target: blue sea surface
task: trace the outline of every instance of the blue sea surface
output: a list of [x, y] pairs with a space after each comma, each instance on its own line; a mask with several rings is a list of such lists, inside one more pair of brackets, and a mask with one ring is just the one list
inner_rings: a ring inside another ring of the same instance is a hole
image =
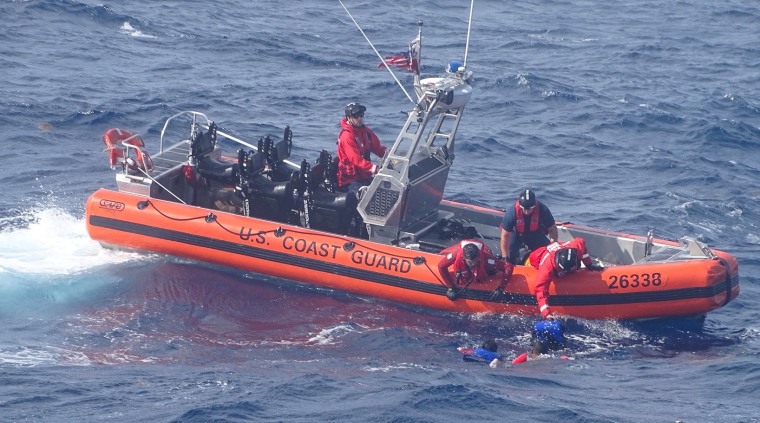
[[[203, 111], [228, 132], [253, 140], [291, 125], [294, 133], [294, 158], [314, 160], [322, 148], [333, 152], [344, 104], [358, 100], [368, 107], [366, 120], [387, 146], [393, 142], [411, 105], [337, 1], [173, 1], [7, 0], [0, 3], [0, 187], [0, 422], [213, 422], [283, 421], [438, 422], [489, 421], [559, 422], [760, 422], [760, 25], [760, 2], [743, 0], [703, 0], [600, 2], [581, 0], [476, 1], [466, 64], [474, 73], [474, 93], [460, 126], [446, 198], [504, 208], [523, 187], [532, 187], [558, 219], [613, 230], [675, 239], [689, 235], [738, 257], [742, 294], [727, 306], [709, 314], [702, 330], [611, 321], [569, 321], [567, 361], [555, 356], [494, 368], [462, 361], [456, 349], [496, 337], [502, 354], [512, 358], [527, 350], [532, 317], [441, 313], [299, 285], [284, 280], [158, 255], [107, 250], [88, 238], [83, 203], [96, 188], [116, 188], [100, 136], [111, 127], [138, 131], [155, 152], [164, 118], [183, 110]], [[344, 3], [381, 55], [403, 51], [423, 20], [422, 74], [436, 76], [450, 59], [464, 60], [470, 2], [450, 0], [405, 2], [348, 0]], [[398, 78], [410, 90], [411, 75], [397, 71]]]

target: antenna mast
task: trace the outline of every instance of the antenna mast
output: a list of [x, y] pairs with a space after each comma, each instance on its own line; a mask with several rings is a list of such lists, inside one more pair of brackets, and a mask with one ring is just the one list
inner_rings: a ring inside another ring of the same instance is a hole
[[387, 64], [383, 58], [376, 49], [368, 37], [348, 10], [341, 0], [338, 0], [341, 5], [348, 15], [375, 53], [385, 66], [395, 81], [399, 86], [412, 104], [416, 104], [416, 103], [409, 94], [397, 78], [393, 72]]
[[470, 13], [469, 12], [468, 27], [466, 41], [465, 51], [463, 65], [466, 69], [468, 51], [469, 45], [470, 36], [471, 28], [472, 17], [474, 6], [474, 0], [471, 0]]

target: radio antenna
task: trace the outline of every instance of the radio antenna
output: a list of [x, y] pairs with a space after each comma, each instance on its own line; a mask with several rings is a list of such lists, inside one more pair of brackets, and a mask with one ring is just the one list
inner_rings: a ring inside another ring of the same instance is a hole
[[474, 6], [474, 0], [471, 0], [470, 12], [469, 15], [466, 42], [464, 57], [463, 65], [466, 69], [468, 51], [469, 45], [472, 18]]
[[389, 67], [383, 58], [376, 49], [370, 40], [354, 18], [343, 3], [342, 0], [338, 0], [341, 5], [350, 18], [378, 57], [382, 62], [395, 81], [401, 89], [412, 104], [416, 104], [416, 103], [409, 94]]

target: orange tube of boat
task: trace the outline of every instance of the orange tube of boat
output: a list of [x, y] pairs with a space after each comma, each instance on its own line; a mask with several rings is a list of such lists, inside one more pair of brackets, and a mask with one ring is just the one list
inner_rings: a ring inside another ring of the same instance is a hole
[[[490, 294], [498, 286], [500, 275], [470, 286], [455, 302], [446, 297], [447, 288], [436, 268], [442, 256], [294, 226], [125, 193], [102, 189], [91, 195], [86, 205], [87, 229], [91, 238], [104, 244], [184, 257], [367, 296], [442, 310], [458, 312], [485, 312], [538, 315], [534, 291], [536, 270], [528, 266], [517, 266], [506, 289], [507, 295], [492, 300]], [[551, 285], [549, 302], [555, 312], [591, 319], [630, 319], [693, 315], [719, 308], [738, 294], [738, 266], [732, 256], [719, 253], [719, 259], [686, 260], [677, 262], [610, 267], [601, 272], [582, 270], [566, 276]]]

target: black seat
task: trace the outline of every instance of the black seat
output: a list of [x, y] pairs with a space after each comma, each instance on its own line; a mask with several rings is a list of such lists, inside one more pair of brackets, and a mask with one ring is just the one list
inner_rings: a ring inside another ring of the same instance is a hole
[[355, 195], [344, 192], [329, 192], [323, 189], [317, 189], [312, 192], [311, 198], [313, 206], [311, 216], [311, 225], [313, 228], [335, 233], [350, 234], [353, 230], [352, 226], [356, 226], [355, 219], [359, 217], [357, 210], [358, 202]]
[[289, 181], [282, 182], [272, 181], [261, 175], [254, 178], [249, 185], [247, 196], [250, 200], [249, 204], [250, 208], [250, 216], [254, 217], [283, 222], [287, 222], [291, 214], [293, 207], [293, 200], [291, 182]]
[[224, 184], [234, 184], [236, 181], [237, 164], [228, 162], [223, 162], [207, 156], [200, 159], [198, 163], [198, 173], [202, 176], [222, 182]]
[[308, 172], [309, 178], [305, 181], [301, 179], [299, 187], [302, 191], [304, 182], [308, 183], [309, 199], [311, 205], [310, 216], [310, 227], [334, 233], [351, 234], [356, 226], [359, 215], [356, 209], [358, 202], [355, 196], [346, 192], [337, 191], [336, 173], [337, 163], [326, 150], [322, 150], [314, 166], [309, 166], [304, 159], [300, 172]]
[[211, 122], [207, 131], [205, 132], [197, 130], [191, 135], [190, 143], [191, 153], [192, 156], [199, 160], [214, 151], [216, 145], [217, 135], [217, 127], [215, 123]]
[[315, 189], [320, 188], [329, 192], [333, 192], [337, 190], [337, 158], [333, 159], [331, 155], [326, 150], [322, 150], [314, 166], [311, 167], [310, 180], [310, 188]]
[[231, 162], [223, 162], [209, 155], [215, 151], [217, 139], [217, 127], [215, 123], [211, 122], [206, 132], [198, 130], [193, 133], [190, 140], [191, 157], [197, 161], [198, 165], [198, 173], [205, 178], [214, 180], [226, 184], [234, 184], [236, 175], [235, 163]]

